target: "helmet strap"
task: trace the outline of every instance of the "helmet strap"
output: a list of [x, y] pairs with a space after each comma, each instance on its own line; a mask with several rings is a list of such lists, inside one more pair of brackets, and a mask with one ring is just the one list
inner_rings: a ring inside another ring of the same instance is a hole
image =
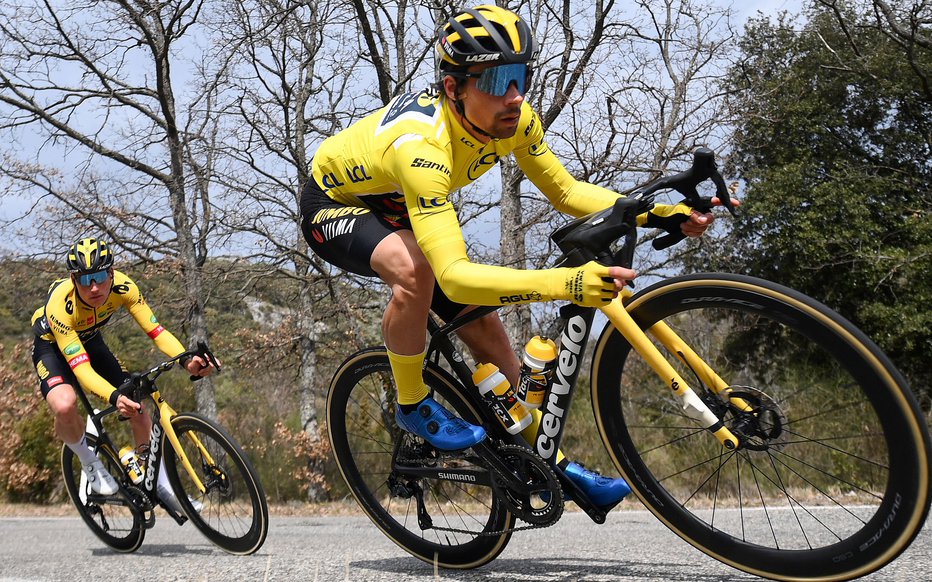
[[493, 139], [497, 139], [496, 137], [479, 127], [466, 117], [465, 107], [460, 99], [454, 99], [454, 106], [456, 110], [462, 118], [462, 119], [468, 123], [475, 132], [483, 136]]

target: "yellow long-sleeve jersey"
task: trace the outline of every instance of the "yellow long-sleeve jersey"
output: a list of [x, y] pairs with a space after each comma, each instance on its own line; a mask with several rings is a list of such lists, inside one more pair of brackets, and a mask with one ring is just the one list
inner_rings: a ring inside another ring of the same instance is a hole
[[139, 326], [154, 342], [157, 348], [169, 357], [174, 357], [185, 351], [184, 346], [159, 323], [134, 281], [122, 272], [114, 270], [111, 291], [107, 300], [100, 308], [91, 307], [82, 300], [70, 278], [58, 280], [52, 284], [45, 304], [34, 312], [31, 320], [35, 334], [45, 341], [54, 342], [65, 358], [82, 387], [108, 400], [116, 388], [96, 372], [91, 365], [82, 340], [86, 340], [98, 332], [119, 308], [125, 307]]
[[559, 211], [579, 217], [611, 206], [619, 195], [607, 189], [574, 179], [548, 147], [539, 117], [526, 102], [522, 105], [519, 124], [513, 137], [481, 144], [459, 123], [446, 98], [431, 91], [399, 95], [386, 106], [324, 141], [313, 158], [313, 177], [333, 200], [351, 206], [367, 207], [389, 216], [407, 214], [414, 234], [442, 289], [451, 300], [465, 304], [487, 305], [572, 298], [566, 288], [566, 269], [525, 270], [473, 263], [469, 260], [459, 220], [447, 196], [483, 175], [504, 156], [512, 153], [521, 169]]

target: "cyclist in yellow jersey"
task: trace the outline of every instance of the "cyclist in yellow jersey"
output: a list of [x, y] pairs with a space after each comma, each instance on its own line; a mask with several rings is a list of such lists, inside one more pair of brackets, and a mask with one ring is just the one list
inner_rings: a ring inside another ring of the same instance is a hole
[[[479, 178], [506, 155], [513, 154], [520, 168], [558, 210], [577, 217], [612, 206], [618, 193], [574, 179], [547, 146], [540, 119], [523, 98], [530, 83], [536, 47], [529, 25], [517, 14], [497, 6], [484, 5], [455, 14], [444, 26], [437, 47], [441, 74], [438, 89], [401, 95], [379, 110], [323, 142], [313, 157], [312, 176], [301, 196], [302, 231], [312, 250], [330, 263], [354, 273], [379, 277], [391, 287], [392, 295], [383, 317], [383, 334], [398, 392], [397, 424], [443, 450], [471, 447], [485, 438], [485, 430], [456, 417], [432, 398], [422, 378], [428, 310], [447, 321], [472, 305], [559, 300], [595, 307], [612, 300], [634, 274], [633, 270], [590, 262], [582, 267], [527, 270], [471, 263], [455, 210], [447, 195]], [[498, 315], [493, 313], [462, 328], [458, 333], [478, 361], [495, 363], [514, 386], [518, 382], [519, 364]], [[639, 224], [700, 236], [712, 222], [712, 214], [697, 214], [684, 205], [661, 205], [639, 218]], [[560, 456], [558, 461], [568, 474], [599, 505], [614, 504], [630, 491], [623, 479], [608, 479]], [[540, 417], [522, 433], [533, 440]]]
[[[85, 422], [79, 414], [75, 389], [77, 384], [116, 406], [123, 417], [128, 418], [139, 453], [147, 447], [151, 422], [141, 405], [115, 390], [129, 375], [105, 344], [100, 331], [120, 307], [125, 307], [143, 330], [167, 356], [173, 357], [185, 351], [181, 343], [159, 323], [132, 279], [113, 268], [113, 255], [106, 241], [84, 237], [69, 248], [66, 261], [71, 277], [53, 282], [44, 305], [37, 309], [31, 318], [35, 336], [32, 357], [40, 383], [40, 389], [54, 416], [55, 432], [81, 461], [91, 487], [99, 494], [110, 495], [119, 490], [116, 482], [88, 446], [85, 437]], [[214, 368], [198, 356], [184, 361], [184, 366], [191, 375], [207, 376]], [[162, 499], [179, 508], [163, 475], [167, 472], [160, 470], [158, 490]]]

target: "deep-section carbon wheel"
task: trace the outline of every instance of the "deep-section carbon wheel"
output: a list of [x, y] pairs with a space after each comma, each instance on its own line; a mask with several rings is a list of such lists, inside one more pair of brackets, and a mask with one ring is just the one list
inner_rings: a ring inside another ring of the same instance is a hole
[[888, 359], [861, 331], [820, 303], [781, 286], [748, 277], [725, 275], [696, 275], [672, 279], [646, 289], [628, 301], [628, 310], [644, 330], [662, 320], [731, 386], [732, 398], [712, 394], [678, 356], [657, 344], [680, 374], [733, 431], [745, 436], [745, 446], [731, 452], [685, 415], [667, 380], [659, 378], [611, 325], [597, 343], [593, 364], [592, 400], [602, 437], [617, 466], [642, 501], [679, 536], [711, 556], [745, 571], [780, 580], [847, 580], [870, 573], [892, 560], [909, 545], [925, 521], [930, 501], [930, 445], [927, 427], [910, 389]]
[[[69, 495], [82, 518], [91, 531], [108, 546], [119, 552], [132, 552], [139, 548], [143, 541], [145, 534], [143, 513], [132, 505], [132, 501], [124, 489], [111, 496], [103, 496], [93, 493], [84, 475], [81, 462], [69, 447], [63, 445], [61, 453], [61, 465], [65, 485]], [[123, 475], [119, 461], [114, 451], [105, 445], [98, 452], [98, 457], [114, 477], [121, 481]], [[89, 447], [93, 450], [97, 445], [96, 436], [88, 434], [86, 438]]]
[[[474, 568], [489, 562], [503, 550], [511, 533], [496, 533], [513, 527], [515, 519], [493, 493], [489, 484], [477, 484], [468, 478], [470, 463], [462, 457], [442, 455], [421, 440], [397, 428], [394, 419], [396, 400], [390, 365], [384, 348], [373, 348], [356, 353], [346, 360], [334, 376], [328, 399], [328, 425], [335, 458], [348, 487], [371, 520], [392, 540], [411, 554], [427, 562], [450, 568]], [[478, 422], [476, 412], [459, 393], [458, 383], [439, 368], [428, 364], [424, 377], [436, 400], [471, 422]], [[435, 475], [446, 473], [459, 475], [462, 479], [418, 477], [411, 471], [393, 471], [393, 458], [410, 467], [421, 467]], [[432, 527], [421, 529], [428, 521]], [[437, 468], [451, 469], [438, 473]]]
[[164, 457], [168, 479], [184, 511], [192, 522], [211, 542], [231, 553], [244, 555], [253, 553], [263, 545], [268, 531], [268, 510], [266, 498], [257, 473], [241, 448], [226, 431], [206, 418], [190, 413], [181, 413], [172, 418], [172, 426], [195, 474], [206, 490], [202, 492], [167, 439], [163, 437]]

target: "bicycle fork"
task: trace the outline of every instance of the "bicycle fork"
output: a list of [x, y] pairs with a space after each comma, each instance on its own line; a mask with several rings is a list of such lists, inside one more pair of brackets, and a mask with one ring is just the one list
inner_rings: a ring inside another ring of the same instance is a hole
[[[159, 397], [159, 392], [155, 391], [152, 395], [159, 408], [159, 423], [165, 435], [198, 491], [203, 494], [207, 492], [207, 488], [194, 469], [171, 424], [171, 419], [178, 413]], [[185, 435], [191, 440], [200, 453], [201, 459], [211, 467], [216, 465], [206, 448], [194, 434], [189, 433]]]
[[[714, 435], [727, 450], [734, 450], [740, 447], [740, 440], [709, 408], [673, 367], [639, 327], [625, 308], [621, 300], [615, 300], [606, 306], [599, 308], [608, 318], [615, 327], [660, 377], [666, 380], [673, 393], [680, 399], [684, 413]], [[714, 392], [718, 393], [728, 388], [728, 384], [721, 378], [669, 327], [663, 321], [659, 321], [646, 331], [654, 337], [684, 361]], [[736, 398], [731, 402], [746, 410], [750, 410], [750, 406]], [[627, 292], [624, 299], [631, 294]]]

